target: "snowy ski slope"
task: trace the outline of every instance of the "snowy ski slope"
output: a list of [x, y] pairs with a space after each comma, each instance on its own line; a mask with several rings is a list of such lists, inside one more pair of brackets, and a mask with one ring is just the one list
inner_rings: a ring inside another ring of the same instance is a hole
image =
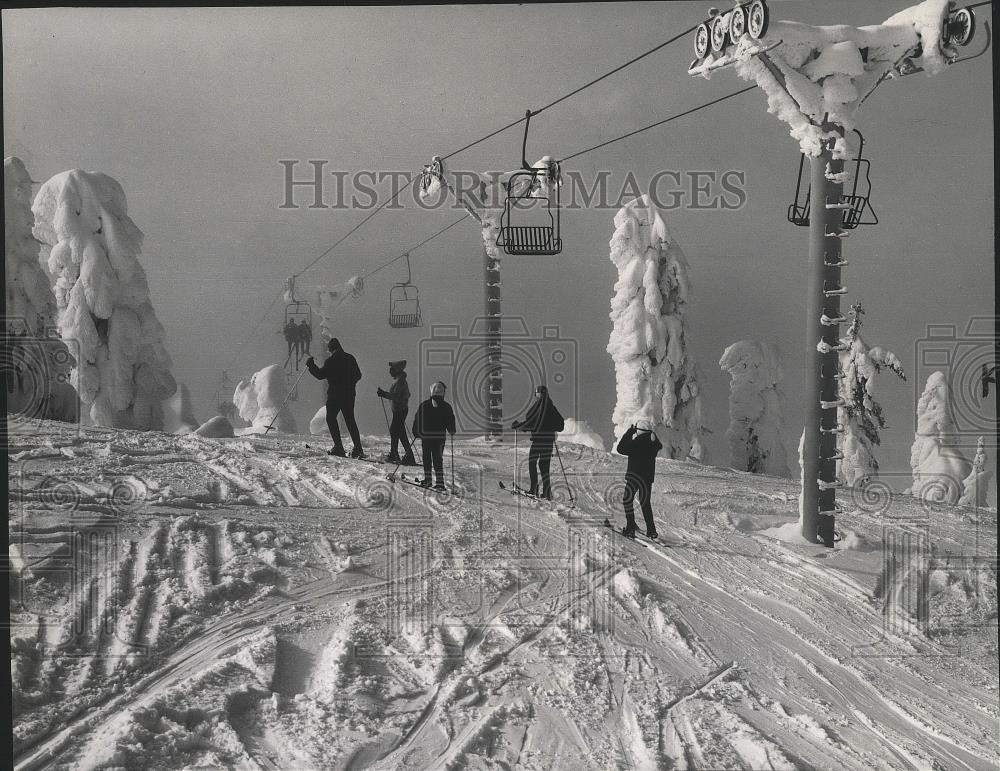
[[[531, 769], [777, 769], [786, 768], [995, 769], [999, 763], [995, 512], [870, 496], [847, 504], [837, 523], [844, 539], [833, 552], [796, 538], [797, 482], [686, 463], [659, 461], [654, 507], [669, 545], [636, 546], [600, 526], [606, 515], [619, 524], [623, 458], [573, 444], [561, 448], [577, 507], [560, 480], [553, 505], [513, 496], [499, 489], [513, 474], [512, 447], [456, 441], [456, 493], [444, 497], [384, 480], [385, 466], [329, 457], [293, 435], [215, 440], [45, 423], [37, 430], [12, 437], [10, 535], [16, 768]], [[388, 448], [384, 436], [364, 442], [379, 454]]]

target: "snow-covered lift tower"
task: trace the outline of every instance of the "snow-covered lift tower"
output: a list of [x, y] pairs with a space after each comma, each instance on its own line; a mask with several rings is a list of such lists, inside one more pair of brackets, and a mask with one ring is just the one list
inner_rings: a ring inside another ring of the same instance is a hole
[[802, 536], [832, 548], [835, 540], [836, 491], [840, 484], [836, 476], [838, 423], [837, 417], [842, 401], [838, 395], [840, 336], [840, 298], [848, 290], [841, 284], [842, 240], [850, 235], [855, 206], [851, 196], [844, 197], [844, 161], [851, 157], [846, 133], [854, 129], [857, 109], [883, 81], [923, 71], [933, 75], [958, 62], [981, 56], [989, 45], [989, 28], [986, 24], [986, 45], [977, 55], [960, 58], [957, 49], [970, 43], [977, 23], [971, 8], [959, 8], [950, 0], [927, 0], [896, 14], [879, 25], [856, 27], [844, 25], [818, 27], [787, 21], [771, 22], [765, 0], [750, 0], [722, 13], [716, 12], [695, 31], [695, 58], [687, 72], [708, 78], [715, 69], [732, 66], [743, 80], [754, 81], [767, 95], [769, 111], [788, 124], [801, 152], [810, 159], [810, 200], [809, 213], [811, 276], [807, 292], [807, 350], [812, 362], [808, 368], [806, 425], [804, 432], [801, 507]]

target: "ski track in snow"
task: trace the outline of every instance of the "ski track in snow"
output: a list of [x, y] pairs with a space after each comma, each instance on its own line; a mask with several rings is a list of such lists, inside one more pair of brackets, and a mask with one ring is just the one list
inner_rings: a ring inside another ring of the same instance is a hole
[[[764, 531], [796, 519], [796, 482], [683, 463], [660, 463], [654, 499], [659, 524], [677, 545], [633, 545], [599, 523], [620, 520], [621, 459], [589, 449], [568, 448], [562, 453], [578, 504], [569, 507], [561, 479], [553, 503], [512, 496], [496, 483], [511, 476], [511, 447], [456, 442], [455, 492], [443, 495], [383, 479], [391, 467], [330, 457], [289, 436], [220, 440], [86, 429], [75, 439], [53, 429], [48, 447], [36, 436], [12, 439], [24, 465], [11, 479], [12, 586], [25, 600], [12, 636], [17, 768], [84, 768], [111, 765], [411, 769], [467, 768], [994, 768], [1000, 760], [997, 738], [996, 637], [980, 630], [960, 639], [906, 635], [886, 625], [887, 614], [907, 614], [909, 565], [880, 590], [881, 551], [837, 551], [780, 542]], [[961, 512], [942, 511], [935, 554], [963, 554], [973, 526]], [[67, 526], [67, 510], [43, 486], [54, 472], [72, 478], [78, 524]], [[872, 545], [880, 542], [882, 521], [854, 510], [838, 521]], [[115, 480], [132, 476], [145, 484], [145, 499], [118, 506], [109, 495]], [[996, 591], [968, 607], [995, 623]], [[152, 737], [165, 731], [177, 737], [159, 749]], [[91, 548], [73, 551], [80, 531]], [[374, 451], [385, 439], [365, 438]]]

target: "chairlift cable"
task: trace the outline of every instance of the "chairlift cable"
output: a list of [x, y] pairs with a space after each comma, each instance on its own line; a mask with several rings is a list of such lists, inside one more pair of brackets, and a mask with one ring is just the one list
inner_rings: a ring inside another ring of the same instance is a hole
[[383, 263], [364, 274], [360, 278], [365, 279], [396, 263], [405, 258], [413, 252], [462, 222], [469, 216], [464, 214], [463, 216], [435, 233], [396, 257]]
[[755, 84], [723, 96], [667, 118], [586, 149], [576, 152], [556, 162], [561, 165], [567, 161], [648, 130], [701, 110], [757, 88]]
[[[530, 111], [531, 116], [535, 116], [611, 76], [633, 64], [671, 44], [695, 31], [699, 25], [695, 25], [663, 42], [606, 73], [564, 95], [536, 110]], [[470, 143], [446, 155], [442, 156], [442, 160], [446, 160], [509, 129], [522, 123], [528, 118], [525, 116]]]

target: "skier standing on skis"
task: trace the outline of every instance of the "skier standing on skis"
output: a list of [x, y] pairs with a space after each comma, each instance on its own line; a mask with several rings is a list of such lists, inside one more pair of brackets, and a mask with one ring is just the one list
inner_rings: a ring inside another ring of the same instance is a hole
[[420, 404], [416, 412], [412, 427], [413, 436], [421, 440], [424, 471], [424, 479], [419, 483], [426, 487], [431, 485], [431, 471], [432, 463], [436, 480], [435, 489], [445, 490], [443, 466], [443, 456], [447, 433], [454, 435], [456, 431], [455, 417], [452, 408], [444, 399], [446, 386], [439, 381], [431, 385], [431, 397]]
[[535, 388], [536, 399], [529, 409], [523, 421], [515, 421], [512, 425], [513, 430], [524, 430], [531, 433], [531, 443], [529, 453], [529, 495], [538, 496], [539, 471], [541, 475], [542, 489], [541, 498], [551, 499], [550, 463], [557, 433], [564, 429], [564, 419], [548, 395], [547, 386], [540, 385]]
[[337, 419], [338, 412], [342, 414], [353, 443], [351, 458], [365, 458], [354, 413], [356, 393], [356, 385], [362, 376], [355, 357], [343, 350], [337, 338], [332, 338], [327, 345], [331, 355], [327, 358], [322, 367], [317, 367], [312, 356], [307, 357], [306, 365], [311, 375], [317, 379], [327, 381], [326, 420], [334, 445], [328, 454], [340, 456], [345, 456]]
[[[391, 402], [392, 418], [390, 427], [391, 449], [385, 460], [409, 466], [417, 465], [406, 432], [406, 419], [408, 411], [408, 403], [410, 395], [405, 368], [406, 364], [405, 360], [389, 362], [389, 374], [395, 379], [388, 392], [379, 387], [377, 392], [378, 396]], [[398, 446], [401, 442], [405, 456], [400, 460], [398, 453]]]
[[628, 457], [623, 504], [627, 523], [621, 532], [625, 537], [635, 538], [636, 524], [634, 516], [634, 501], [638, 496], [645, 522], [647, 538], [657, 538], [651, 503], [651, 496], [655, 472], [655, 457], [663, 447], [652, 428], [651, 422], [647, 420], [639, 420], [627, 430], [617, 445], [617, 452]]

